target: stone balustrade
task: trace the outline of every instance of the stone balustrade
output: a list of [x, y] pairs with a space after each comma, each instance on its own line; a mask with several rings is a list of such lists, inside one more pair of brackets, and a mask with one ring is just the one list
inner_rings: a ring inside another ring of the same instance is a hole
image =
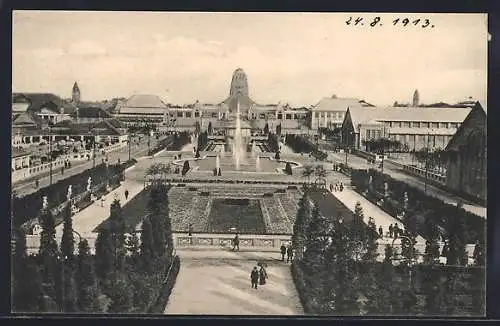
[[[217, 247], [224, 246], [222, 247], [232, 246], [232, 241], [234, 237], [234, 234], [194, 233], [190, 236], [186, 233], [173, 233], [174, 246], [178, 247], [199, 246], [212, 246]], [[273, 248], [279, 249], [283, 243], [286, 246], [291, 243], [291, 235], [269, 235], [241, 234], [239, 236], [240, 242], [239, 244], [240, 248], [256, 248], [258, 247]]]

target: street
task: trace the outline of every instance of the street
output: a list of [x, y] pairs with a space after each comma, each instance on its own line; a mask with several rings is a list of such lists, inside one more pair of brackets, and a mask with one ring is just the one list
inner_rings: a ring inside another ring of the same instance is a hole
[[[88, 161], [76, 162], [72, 162], [72, 167], [64, 169], [64, 173], [62, 176], [60, 168], [54, 169], [52, 175], [52, 183], [55, 183], [60, 180], [67, 178], [72, 175], [80, 173], [92, 167], [93, 165], [93, 160], [91, 159]], [[96, 151], [96, 155], [95, 164], [97, 165], [101, 163], [103, 158], [108, 157], [108, 163], [117, 163], [118, 159], [122, 162], [128, 161], [128, 146], [125, 146], [104, 156]], [[33, 192], [37, 191], [34, 184], [35, 178], [28, 178], [30, 179], [20, 181], [14, 184], [13, 185], [13, 190], [18, 196], [22, 197]], [[148, 151], [147, 137], [144, 137], [139, 144], [132, 142], [130, 152], [131, 153], [130, 157], [135, 158], [147, 155]], [[50, 183], [50, 176], [48, 172], [39, 176], [39, 188], [47, 187]], [[151, 137], [150, 147], [154, 148], [158, 141], [155, 137]]]

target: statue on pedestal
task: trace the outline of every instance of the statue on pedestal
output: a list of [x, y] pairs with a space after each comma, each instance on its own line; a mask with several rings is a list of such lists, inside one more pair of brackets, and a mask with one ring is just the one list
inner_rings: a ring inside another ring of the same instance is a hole
[[48, 207], [48, 200], [47, 196], [43, 196], [42, 199], [42, 207], [43, 209], [47, 209]]
[[72, 192], [72, 185], [70, 185], [68, 186], [67, 197], [67, 201], [70, 201], [71, 200]]
[[407, 192], [404, 192], [403, 203], [404, 209], [407, 210], [408, 206], [408, 196]]
[[387, 197], [389, 196], [388, 187], [388, 183], [386, 182], [384, 182], [384, 196]]
[[87, 181], [87, 191], [91, 191], [91, 185], [92, 179], [90, 176]]

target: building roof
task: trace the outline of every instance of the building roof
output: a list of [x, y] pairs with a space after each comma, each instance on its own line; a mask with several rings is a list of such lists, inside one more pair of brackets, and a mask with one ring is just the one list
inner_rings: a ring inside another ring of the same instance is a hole
[[12, 158], [24, 156], [26, 156], [31, 155], [28, 152], [20, 148], [12, 148]]
[[55, 112], [59, 113], [61, 108], [64, 114], [71, 114], [77, 109], [74, 105], [62, 99], [58, 96], [54, 94], [48, 93], [13, 93], [12, 99], [13, 103], [26, 103], [27, 100], [30, 104], [26, 111], [39, 112], [45, 107]]
[[462, 123], [471, 110], [471, 108], [456, 108], [458, 107], [448, 108], [422, 107], [385, 107], [381, 108], [375, 107], [349, 107], [349, 114], [345, 118], [350, 117], [355, 131], [358, 132], [358, 125], [360, 124], [375, 123], [385, 121], [404, 121], [427, 122], [443, 122]]
[[12, 127], [20, 127], [35, 126], [38, 128], [42, 128], [47, 126], [48, 122], [39, 117], [38, 115], [32, 112], [22, 112], [24, 113], [15, 114], [12, 119]]
[[121, 109], [122, 111], [125, 107], [134, 108], [152, 108], [160, 110], [161, 109], [165, 109], [166, 107], [165, 103], [156, 95], [142, 94], [136, 94], [131, 97], [122, 105]]
[[97, 135], [121, 135], [124, 133], [114, 126], [115, 123], [108, 120], [104, 120], [96, 123], [92, 122], [77, 123], [70, 121], [63, 121], [53, 126], [51, 132], [52, 134], [67, 135], [86, 135], [90, 133]]
[[462, 123], [447, 145], [445, 150], [458, 151], [460, 146], [461, 146], [470, 134], [470, 133], [479, 128], [483, 128], [486, 129], [486, 125], [487, 117], [486, 113], [484, 109], [478, 101], [476, 103]]
[[238, 101], [240, 102], [240, 105], [246, 106], [248, 107], [252, 105], [256, 105], [256, 101], [255, 103], [249, 96], [239, 93], [236, 94], [232, 96], [230, 96], [224, 100], [221, 104], [225, 104], [229, 106], [230, 108], [234, 108], [236, 109]]
[[315, 105], [312, 108], [313, 111], [346, 111], [350, 107], [363, 107], [363, 105], [358, 99], [350, 98], [333, 98], [323, 98]]
[[78, 115], [78, 118], [100, 118], [105, 119], [112, 118], [112, 116], [106, 111], [100, 107], [96, 106], [81, 106], [79, 105], [77, 110], [72, 114], [71, 113], [71, 117], [76, 118]]

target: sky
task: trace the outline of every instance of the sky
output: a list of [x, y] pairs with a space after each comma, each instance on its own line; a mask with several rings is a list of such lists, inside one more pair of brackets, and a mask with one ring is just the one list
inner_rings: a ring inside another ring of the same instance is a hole
[[[309, 106], [328, 96], [355, 97], [377, 105], [391, 105], [394, 101], [410, 102], [415, 89], [419, 90], [421, 102], [430, 103], [441, 101], [452, 103], [471, 97], [485, 103], [487, 90], [487, 14], [425, 14], [321, 13], [240, 13], [113, 12], [13, 11], [12, 92], [50, 92], [65, 98], [70, 98], [73, 84], [77, 80], [84, 102], [131, 96], [135, 94], [155, 94], [170, 104], [188, 104], [198, 100], [205, 103], [219, 103], [227, 97], [233, 71], [240, 67], [247, 73], [250, 95], [258, 104], [285, 103], [295, 106]], [[397, 18], [421, 19], [420, 25], [394, 26], [391, 21]], [[345, 24], [352, 15], [352, 21], [362, 16], [364, 25]], [[374, 28], [370, 23], [376, 15], [382, 18]], [[427, 28], [420, 27], [426, 18], [431, 22]]]

